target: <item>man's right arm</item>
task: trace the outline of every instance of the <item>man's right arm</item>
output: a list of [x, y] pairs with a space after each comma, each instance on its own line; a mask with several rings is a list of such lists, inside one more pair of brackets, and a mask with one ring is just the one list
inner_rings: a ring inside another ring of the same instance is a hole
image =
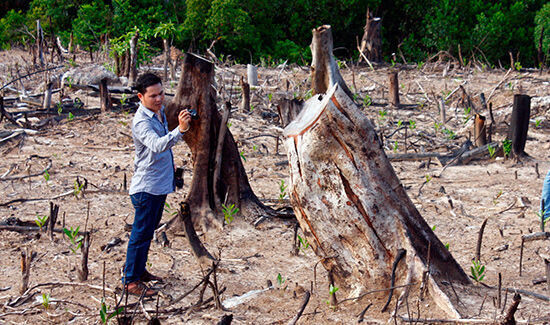
[[149, 149], [155, 153], [160, 153], [166, 151], [172, 147], [181, 139], [182, 135], [179, 130], [179, 128], [176, 128], [164, 136], [160, 136], [155, 132], [153, 128], [147, 120], [142, 120], [133, 125], [133, 134], [135, 138]]

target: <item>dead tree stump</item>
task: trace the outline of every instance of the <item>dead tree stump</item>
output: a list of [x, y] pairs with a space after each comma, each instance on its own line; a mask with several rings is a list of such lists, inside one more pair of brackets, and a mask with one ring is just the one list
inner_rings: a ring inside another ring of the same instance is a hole
[[137, 79], [137, 61], [138, 45], [139, 33], [137, 30], [132, 38], [131, 37], [130, 44], [130, 58], [128, 70], [128, 85], [133, 86], [135, 83]]
[[399, 107], [400, 103], [399, 96], [399, 91], [398, 72], [396, 71], [389, 73], [389, 96], [390, 104], [395, 107]]
[[245, 216], [261, 213], [273, 216], [279, 214], [262, 204], [253, 192], [244, 169], [238, 149], [230, 130], [226, 132], [222, 142], [221, 151], [221, 166], [218, 180], [214, 181], [216, 151], [222, 117], [217, 108], [215, 89], [211, 86], [214, 82], [214, 67], [213, 63], [193, 54], [185, 54], [182, 65], [182, 71], [174, 100], [167, 105], [166, 114], [170, 131], [177, 126], [177, 115], [184, 108], [194, 108], [198, 113], [198, 120], [192, 120], [190, 130], [182, 137], [191, 150], [193, 163], [193, 176], [186, 200], [190, 207], [194, 224], [200, 221], [203, 227], [208, 228], [209, 224], [221, 225], [221, 217], [221, 209], [220, 202], [227, 205], [233, 204], [240, 209], [239, 213]]
[[485, 123], [486, 119], [485, 117], [479, 114], [475, 114], [474, 133], [474, 142], [477, 148], [485, 145], [487, 144]]
[[[466, 292], [471, 283], [468, 277], [447, 249], [436, 236], [413, 204], [396, 175], [384, 151], [374, 126], [338, 83], [330, 84], [330, 77], [317, 75], [328, 84], [318, 86], [329, 90], [325, 93], [317, 95], [308, 100], [297, 117], [284, 130], [284, 143], [287, 151], [290, 168], [289, 196], [298, 221], [312, 247], [342, 293], [350, 297], [356, 297], [367, 290], [388, 288], [393, 284], [402, 287], [400, 300], [405, 297], [413, 284], [428, 288], [432, 298], [439, 307], [451, 316], [458, 317], [468, 312], [463, 299], [458, 305], [459, 297], [453, 292]], [[325, 60], [330, 60], [330, 55], [324, 54]], [[407, 254], [397, 254], [404, 250]]]
[[[381, 18], [377, 17], [374, 17], [370, 9], [367, 9], [366, 18], [366, 22], [364, 28], [364, 33], [361, 42], [360, 46], [359, 51], [364, 54], [367, 59], [372, 62], [380, 62], [382, 59], [382, 49], [381, 26]], [[360, 54], [359, 59], [359, 63], [363, 58]]]
[[512, 154], [517, 158], [525, 155], [524, 151], [527, 138], [530, 114], [530, 103], [531, 99], [530, 96], [518, 94], [514, 96], [513, 109], [509, 131], [509, 137], [512, 142]]
[[242, 100], [240, 107], [242, 112], [249, 112], [250, 110], [250, 86], [246, 81], [245, 83], [244, 78], [245, 77], [241, 76], [240, 81]]
[[103, 113], [107, 112], [112, 110], [112, 103], [107, 84], [107, 78], [105, 78], [100, 81], [100, 88], [99, 86], [100, 91], [101, 111]]

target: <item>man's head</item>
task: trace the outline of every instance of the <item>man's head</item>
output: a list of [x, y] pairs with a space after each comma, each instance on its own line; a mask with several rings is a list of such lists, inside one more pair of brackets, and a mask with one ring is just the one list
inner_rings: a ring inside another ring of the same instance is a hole
[[138, 92], [138, 97], [143, 105], [150, 110], [154, 112], [159, 112], [162, 106], [164, 99], [164, 93], [162, 85], [162, 80], [156, 75], [152, 73], [148, 73], [141, 75], [138, 79], [135, 87]]

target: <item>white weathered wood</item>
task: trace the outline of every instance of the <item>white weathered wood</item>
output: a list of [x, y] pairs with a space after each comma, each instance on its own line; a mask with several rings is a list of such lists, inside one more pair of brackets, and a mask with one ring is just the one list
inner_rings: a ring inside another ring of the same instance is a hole
[[454, 307], [448, 287], [440, 284], [448, 280], [469, 285], [469, 279], [421, 216], [403, 188], [383, 150], [373, 125], [337, 83], [324, 94], [316, 95], [306, 102], [298, 117], [283, 130], [290, 168], [289, 194], [294, 210], [301, 227], [317, 255], [328, 258], [323, 260], [323, 266], [333, 274], [337, 285], [347, 294], [355, 294], [371, 287], [389, 287], [392, 265], [399, 249], [406, 249], [406, 258], [397, 267], [396, 286], [412, 280], [410, 274], [422, 274], [421, 269], [411, 273], [407, 270], [412, 267], [427, 269], [428, 246], [431, 246], [430, 277], [430, 286], [434, 299], [452, 317], [459, 315]]
[[247, 74], [248, 84], [251, 86], [258, 86], [258, 80], [257, 71], [257, 67], [251, 64], [247, 64]]

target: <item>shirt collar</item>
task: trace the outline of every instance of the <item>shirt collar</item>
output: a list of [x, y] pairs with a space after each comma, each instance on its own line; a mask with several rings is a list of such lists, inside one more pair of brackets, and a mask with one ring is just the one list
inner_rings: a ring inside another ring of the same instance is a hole
[[[138, 109], [140, 110], [146, 115], [150, 118], [153, 118], [155, 114], [154, 112], [147, 108], [140, 102], [139, 104], [139, 108]], [[164, 106], [162, 106], [161, 111], [162, 116], [164, 116]]]

